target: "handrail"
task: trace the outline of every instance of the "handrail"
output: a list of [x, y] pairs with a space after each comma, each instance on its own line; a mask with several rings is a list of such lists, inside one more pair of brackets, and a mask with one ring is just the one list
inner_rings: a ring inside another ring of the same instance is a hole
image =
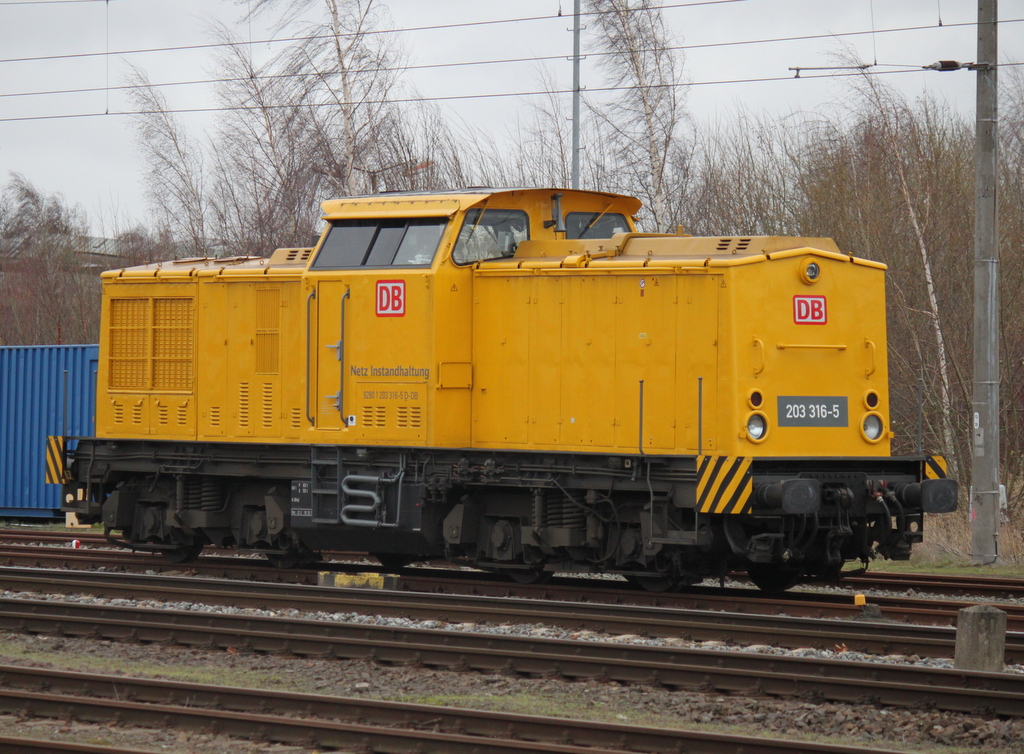
[[787, 349], [812, 349], [835, 350], [843, 351], [847, 349], [847, 345], [843, 344], [787, 344], [779, 343], [776, 348], [780, 350]]
[[698, 455], [703, 454], [703, 376], [698, 376]]
[[338, 398], [337, 404], [340, 415], [342, 426], [348, 427], [348, 421], [344, 411], [343, 399], [344, 395], [345, 371], [344, 345], [345, 335], [346, 305], [346, 301], [350, 296], [350, 288], [347, 287], [345, 293], [341, 296], [340, 313], [340, 328], [338, 348], [338, 356], [340, 376]]
[[876, 347], [874, 342], [866, 338], [864, 342], [866, 349], [869, 349], [870, 355], [870, 367], [865, 369], [865, 377], [868, 378], [872, 376], [876, 370]]
[[383, 501], [375, 490], [365, 490], [352, 487], [349, 484], [364, 483], [378, 485], [383, 481], [381, 477], [377, 477], [366, 475], [348, 475], [341, 480], [340, 488], [345, 495], [355, 498], [365, 498], [371, 500], [370, 504], [364, 505], [351, 503], [340, 505], [339, 516], [343, 524], [351, 526], [374, 528], [379, 527], [379, 522], [375, 519], [360, 519], [349, 516], [361, 513], [376, 514], [380, 508]]
[[305, 403], [306, 417], [309, 421], [311, 426], [315, 426], [315, 417], [311, 414], [310, 397], [310, 390], [312, 389], [311, 378], [311, 309], [312, 301], [316, 295], [316, 290], [314, 287], [307, 297], [306, 308], [306, 333], [307, 337], [306, 348], [306, 372], [305, 395]]

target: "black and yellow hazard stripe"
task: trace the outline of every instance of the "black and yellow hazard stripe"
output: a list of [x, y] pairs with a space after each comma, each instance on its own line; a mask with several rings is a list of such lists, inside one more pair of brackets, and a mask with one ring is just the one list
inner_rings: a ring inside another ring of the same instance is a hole
[[947, 463], [945, 458], [941, 456], [933, 456], [926, 459], [924, 463], [924, 476], [928, 479], [943, 479], [947, 477]]
[[63, 437], [57, 436], [47, 436], [46, 461], [46, 484], [63, 484], [65, 480], [65, 441]]
[[752, 490], [751, 457], [699, 456], [697, 460], [697, 475], [698, 479], [696, 508], [699, 512], [736, 514], [748, 512], [750, 508], [750, 501]]

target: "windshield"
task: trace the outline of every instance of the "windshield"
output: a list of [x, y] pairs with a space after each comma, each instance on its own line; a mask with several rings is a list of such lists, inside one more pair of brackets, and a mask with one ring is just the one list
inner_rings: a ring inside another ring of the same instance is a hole
[[630, 232], [630, 228], [623, 214], [615, 213], [581, 212], [571, 212], [566, 215], [566, 239], [582, 239], [609, 238], [616, 234]]

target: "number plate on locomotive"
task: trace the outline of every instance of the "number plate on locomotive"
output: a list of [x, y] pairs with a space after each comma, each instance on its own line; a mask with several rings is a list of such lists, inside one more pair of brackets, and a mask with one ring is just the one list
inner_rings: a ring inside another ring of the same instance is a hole
[[778, 426], [783, 427], [848, 427], [848, 404], [846, 396], [778, 396]]

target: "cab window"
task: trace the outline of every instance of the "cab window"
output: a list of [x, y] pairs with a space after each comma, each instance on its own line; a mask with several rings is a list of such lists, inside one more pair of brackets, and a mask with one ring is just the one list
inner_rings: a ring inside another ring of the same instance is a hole
[[330, 270], [360, 267], [409, 267], [430, 266], [447, 223], [446, 218], [426, 218], [422, 219], [361, 219], [332, 221], [331, 226], [310, 269]]
[[614, 234], [630, 232], [630, 227], [624, 215], [617, 213], [581, 212], [571, 212], [566, 215], [566, 239], [598, 239], [611, 238]]
[[483, 209], [476, 208], [468, 210], [452, 254], [453, 261], [457, 264], [463, 265], [482, 260], [513, 257], [520, 242], [529, 239], [529, 226], [527, 213], [521, 210]]

